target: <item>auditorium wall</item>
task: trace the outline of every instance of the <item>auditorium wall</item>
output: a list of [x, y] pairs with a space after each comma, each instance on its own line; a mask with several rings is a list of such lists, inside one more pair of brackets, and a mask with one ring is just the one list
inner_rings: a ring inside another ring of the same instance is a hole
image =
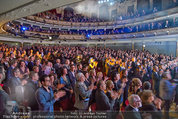
[[[167, 41], [159, 42], [161, 41], [156, 41], [154, 42], [148, 42], [134, 43], [134, 49], [142, 50], [144, 49], [150, 51], [151, 53], [155, 53], [162, 54], [160, 53], [164, 54], [169, 55], [173, 54], [171, 55], [176, 56], [177, 42], [175, 41]], [[144, 48], [142, 47], [145, 46]]]

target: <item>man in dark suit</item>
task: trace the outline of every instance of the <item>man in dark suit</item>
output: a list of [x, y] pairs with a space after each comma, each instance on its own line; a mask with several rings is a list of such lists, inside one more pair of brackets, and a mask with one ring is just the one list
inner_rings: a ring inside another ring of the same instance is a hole
[[30, 61], [28, 64], [28, 67], [30, 71], [33, 71], [34, 61], [35, 60], [34, 56], [31, 56]]
[[159, 74], [159, 70], [158, 66], [154, 66], [153, 71], [152, 77], [153, 83], [153, 89], [156, 96], [159, 97], [159, 89], [160, 81], [161, 79]]
[[13, 59], [10, 63], [11, 66], [7, 69], [7, 76], [6, 80], [7, 78], [6, 82], [8, 83], [8, 82], [13, 76], [13, 70], [17, 65], [17, 60], [15, 59]]
[[97, 90], [95, 95], [96, 101], [96, 110], [102, 111], [103, 110], [113, 110], [114, 102], [115, 104], [115, 99], [116, 99], [118, 95], [113, 96], [113, 99], [110, 101], [106, 94], [104, 92], [106, 89], [106, 85], [103, 80], [100, 80], [97, 85]]
[[30, 80], [29, 78], [27, 85], [26, 83], [25, 88], [24, 92], [25, 90], [24, 96], [25, 94], [24, 98], [25, 96], [25, 101], [26, 101], [29, 107], [31, 107], [31, 108], [32, 111], [37, 110], [38, 110], [38, 104], [35, 98], [35, 93], [38, 88], [38, 80], [39, 78], [38, 73], [36, 73], [32, 71], [30, 74]]
[[68, 76], [73, 89], [74, 89], [76, 81], [75, 70], [75, 65], [71, 65], [70, 68], [69, 73], [68, 71]]
[[125, 109], [124, 115], [124, 119], [142, 119], [138, 108], [142, 106], [140, 97], [138, 95], [132, 94], [132, 95], [128, 97], [129, 104]]

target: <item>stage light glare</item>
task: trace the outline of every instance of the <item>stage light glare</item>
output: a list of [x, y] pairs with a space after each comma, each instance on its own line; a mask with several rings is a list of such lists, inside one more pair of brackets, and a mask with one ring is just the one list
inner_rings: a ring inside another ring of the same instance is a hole
[[23, 26], [22, 29], [23, 31], [27, 30], [27, 28]]

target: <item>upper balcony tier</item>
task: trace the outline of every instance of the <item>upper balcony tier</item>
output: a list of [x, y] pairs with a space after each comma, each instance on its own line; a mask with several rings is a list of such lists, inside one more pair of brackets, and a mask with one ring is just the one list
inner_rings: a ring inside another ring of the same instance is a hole
[[176, 7], [171, 9], [170, 9], [154, 13], [148, 15], [142, 16], [136, 18], [132, 18], [125, 20], [121, 20], [105, 22], [85, 22], [87, 23], [81, 22], [70, 22], [57, 20], [45, 19], [40, 17], [34, 16], [27, 16], [27, 17], [16, 20], [15, 21], [19, 22], [22, 24], [27, 24], [34, 25], [42, 27], [46, 27], [62, 29], [111, 29], [124, 26], [135, 25], [137, 24], [150, 22], [160, 20], [167, 18], [176, 17], [178, 16], [178, 7]]

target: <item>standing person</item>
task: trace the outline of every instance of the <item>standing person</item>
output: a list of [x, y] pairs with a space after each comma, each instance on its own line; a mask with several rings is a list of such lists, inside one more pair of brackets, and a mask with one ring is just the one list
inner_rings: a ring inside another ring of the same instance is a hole
[[83, 72], [82, 74], [81, 72], [77, 74], [77, 81], [75, 87], [75, 102], [74, 107], [78, 109], [79, 110], [86, 110], [88, 109], [89, 99], [90, 96], [94, 87], [93, 85], [89, 86], [88, 90], [87, 87], [84, 82], [85, 80], [85, 75], [84, 77]]
[[76, 77], [75, 73], [76, 73], [75, 69], [75, 65], [73, 63], [70, 67], [70, 70], [68, 71], [68, 75], [72, 88], [74, 89], [76, 81]]
[[19, 67], [18, 69], [17, 67], [13, 69], [14, 76], [9, 80], [8, 86], [10, 87], [11, 93], [10, 95], [12, 99], [17, 100], [20, 98], [17, 93], [21, 92], [16, 89], [20, 86], [26, 85], [25, 84], [28, 82], [26, 80], [22, 80], [18, 77], [20, 77], [20, 72]]
[[164, 72], [162, 76], [162, 80], [161, 80], [159, 89], [160, 91], [160, 95], [161, 99], [165, 100], [164, 101], [164, 103], [163, 107], [165, 111], [164, 117], [166, 118], [164, 119], [169, 119], [169, 111], [170, 105], [172, 101], [173, 96], [175, 89], [176, 86], [172, 85], [170, 81], [168, 80], [171, 80], [171, 76], [170, 72]]
[[59, 78], [60, 76], [62, 66], [61, 61], [60, 59], [56, 59], [56, 63], [54, 64], [54, 68], [58, 76]]
[[128, 97], [129, 104], [125, 109], [124, 115], [124, 119], [142, 119], [142, 117], [141, 116], [138, 108], [142, 106], [141, 100], [139, 96], [135, 94], [132, 94], [132, 95]]
[[32, 57], [31, 55], [30, 60], [28, 64], [28, 67], [31, 72], [33, 69], [35, 57], [33, 55]]
[[64, 66], [62, 70], [62, 72], [59, 83], [62, 85], [62, 88], [60, 88], [66, 92], [66, 96], [64, 96], [61, 100], [60, 106], [61, 106], [63, 110], [67, 110], [71, 109], [72, 104], [71, 103], [71, 99], [73, 92], [72, 86], [68, 76], [67, 73], [68, 75], [68, 71], [66, 67]]
[[131, 84], [129, 88], [129, 95], [134, 94], [140, 94], [138, 93], [142, 92], [141, 86], [142, 88], [142, 83], [140, 79], [138, 78], [133, 78]]
[[17, 65], [17, 61], [18, 60], [14, 59], [10, 61], [10, 66], [7, 70], [7, 78], [6, 82], [8, 83], [8, 82], [13, 76], [13, 70]]
[[[5, 115], [9, 114], [9, 112], [6, 107], [7, 101], [11, 100], [10, 99], [9, 95], [4, 91], [2, 87], [4, 86], [0, 85], [0, 114], [0, 118], [3, 118], [3, 115]], [[4, 76], [2, 68], [0, 66], [0, 83], [1, 85], [1, 83], [4, 79], [3, 76], [4, 78], [3, 74]]]
[[106, 89], [106, 85], [104, 81], [102, 80], [100, 80], [97, 85], [97, 90], [95, 95], [96, 101], [96, 110], [100, 111], [105, 110], [111, 111], [113, 108], [115, 102], [115, 98], [116, 99], [118, 95], [114, 95], [112, 99], [113, 100], [109, 100], [109, 99], [105, 93], [104, 92]]
[[158, 66], [154, 66], [153, 71], [152, 77], [153, 83], [153, 89], [156, 96], [157, 97], [159, 97], [159, 90], [160, 80], [161, 80], [160, 76], [158, 72], [159, 72], [159, 70]]
[[19, 68], [20, 72], [22, 78], [25, 78], [26, 75], [27, 77], [30, 73], [28, 68], [25, 64], [25, 61], [21, 60], [19, 64], [20, 64]]
[[58, 100], [65, 95], [65, 92], [61, 91], [57, 92], [58, 93], [53, 94], [53, 91], [51, 87], [50, 88], [51, 84], [50, 79], [48, 75], [44, 75], [40, 78], [41, 84], [42, 82], [42, 87], [38, 88], [36, 92], [36, 98], [38, 105], [40, 111], [52, 112], [54, 111], [53, 106], [54, 103]]
[[143, 104], [141, 108], [140, 109], [143, 113], [144, 116], [144, 113], [148, 113], [148, 114], [150, 115], [147, 115], [152, 117], [152, 119], [160, 119], [162, 118], [161, 107], [161, 103], [160, 99], [155, 98], [155, 97], [151, 90], [144, 90], [142, 93], [141, 97], [142, 101], [142, 105]]
[[114, 85], [112, 81], [113, 80], [110, 80], [106, 81], [106, 94], [108, 97], [110, 101], [111, 102], [114, 96], [114, 90], [113, 92]]
[[26, 85], [25, 86], [25, 91], [24, 89], [25, 94], [24, 92], [25, 98], [25, 102], [27, 102], [27, 106], [28, 104], [29, 108], [30, 106], [32, 111], [37, 110], [38, 110], [38, 104], [35, 98], [35, 93], [39, 86], [38, 83], [39, 78], [38, 73], [36, 73], [32, 71], [31, 73], [30, 71], [30, 76], [28, 77], [30, 77]]

